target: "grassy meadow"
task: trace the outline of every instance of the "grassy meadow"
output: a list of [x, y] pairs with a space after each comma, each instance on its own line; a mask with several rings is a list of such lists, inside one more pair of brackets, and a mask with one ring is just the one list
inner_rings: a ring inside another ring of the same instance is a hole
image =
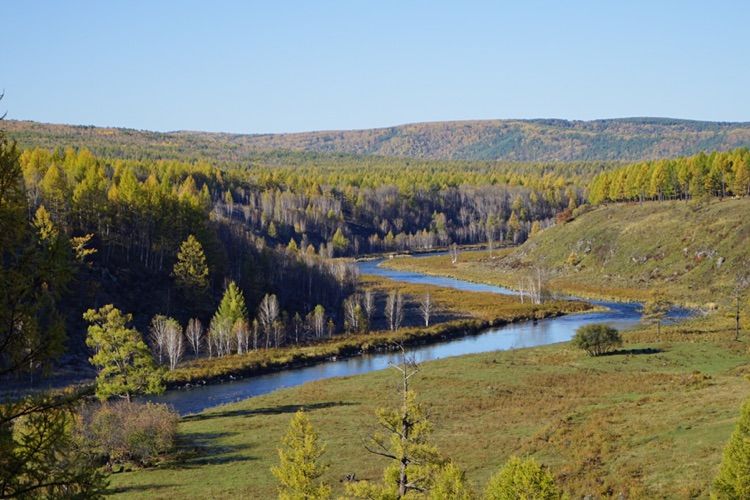
[[[626, 334], [625, 346], [614, 354], [593, 359], [566, 344], [458, 357], [425, 363], [413, 383], [435, 426], [434, 442], [463, 468], [478, 489], [511, 454], [531, 455], [549, 466], [564, 489], [576, 497], [589, 494], [605, 497], [625, 494], [632, 498], [705, 498], [742, 402], [750, 393], [747, 361], [748, 335], [735, 342], [728, 326], [708, 326], [699, 320], [693, 325], [666, 328], [659, 341], [651, 329]], [[364, 451], [360, 439], [376, 428], [375, 408], [397, 404], [397, 374], [391, 369], [364, 375], [320, 381], [223, 406], [184, 419], [180, 424], [178, 452], [156, 468], [112, 474], [111, 493], [120, 498], [244, 497], [265, 499], [275, 496], [275, 483], [268, 469], [277, 460], [276, 449], [294, 410], [305, 408], [329, 449], [325, 457], [331, 466], [324, 478], [333, 485], [335, 493], [343, 493], [343, 476], [354, 472], [361, 479], [378, 479], [385, 461]]]

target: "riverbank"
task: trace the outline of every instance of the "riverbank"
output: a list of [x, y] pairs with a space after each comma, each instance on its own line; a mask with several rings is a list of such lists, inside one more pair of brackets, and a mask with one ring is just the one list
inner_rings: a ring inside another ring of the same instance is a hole
[[[392, 290], [400, 291], [406, 298], [406, 311], [409, 325], [396, 331], [378, 330], [363, 334], [341, 335], [314, 344], [253, 351], [249, 353], [218, 358], [203, 358], [186, 362], [166, 375], [169, 388], [185, 387], [191, 385], [223, 382], [237, 378], [255, 376], [293, 368], [298, 368], [333, 359], [394, 350], [397, 345], [413, 346], [439, 342], [476, 334], [486, 329], [514, 323], [594, 310], [591, 305], [578, 301], [550, 301], [540, 305], [521, 304], [517, 297], [480, 292], [464, 291], [434, 286], [402, 283], [375, 276], [366, 275], [362, 279], [362, 286], [383, 297]], [[435, 306], [434, 319], [439, 322], [428, 327], [415, 325], [421, 321], [416, 302], [426, 293], [430, 294]]]
[[[475, 283], [517, 289], [520, 281], [530, 277], [529, 270], [496, 269], [495, 263], [514, 252], [515, 248], [506, 248], [498, 250], [477, 250], [460, 253], [457, 262], [453, 263], [451, 255], [443, 254], [417, 257], [401, 256], [383, 261], [382, 266], [394, 270], [413, 272], [440, 277], [448, 277]], [[576, 296], [587, 299], [628, 302], [641, 302], [649, 298], [648, 290], [625, 287], [607, 287], [593, 281], [583, 282], [572, 281], [562, 277], [554, 277], [548, 280], [548, 287], [555, 293]]]

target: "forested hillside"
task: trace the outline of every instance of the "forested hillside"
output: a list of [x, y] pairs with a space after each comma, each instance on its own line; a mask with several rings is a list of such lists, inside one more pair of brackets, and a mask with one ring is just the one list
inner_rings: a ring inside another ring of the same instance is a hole
[[61, 145], [84, 146], [103, 156], [194, 159], [210, 158], [214, 161], [248, 161], [259, 153], [280, 150], [314, 153], [330, 153], [435, 159], [530, 161], [599, 161], [606, 160], [631, 161], [688, 155], [707, 150], [725, 150], [750, 145], [750, 124], [707, 122], [654, 118], [628, 118], [621, 119], [586, 121], [546, 120], [495, 120], [423, 123], [376, 129], [344, 131], [325, 131], [285, 134], [256, 134], [252, 135], [196, 132], [176, 132], [162, 133], [116, 128], [43, 124], [25, 121], [9, 121], [4, 125], [23, 147], [39, 146], [49, 148]]

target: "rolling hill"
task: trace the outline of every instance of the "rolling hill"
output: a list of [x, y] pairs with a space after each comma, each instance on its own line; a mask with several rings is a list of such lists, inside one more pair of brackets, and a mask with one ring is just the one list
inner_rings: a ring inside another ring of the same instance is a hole
[[6, 120], [2, 126], [24, 146], [54, 147], [62, 145], [85, 146], [100, 154], [111, 156], [164, 158], [209, 158], [216, 161], [246, 161], [259, 152], [278, 151], [458, 160], [551, 161], [594, 161], [611, 160], [630, 161], [692, 154], [702, 150], [723, 150], [750, 145], [750, 122], [740, 123], [709, 122], [656, 118], [626, 118], [588, 121], [546, 120], [497, 120], [421, 123], [374, 129], [341, 131], [323, 131], [283, 134], [235, 134], [182, 131], [172, 132], [153, 132], [119, 128], [46, 124], [34, 122]]

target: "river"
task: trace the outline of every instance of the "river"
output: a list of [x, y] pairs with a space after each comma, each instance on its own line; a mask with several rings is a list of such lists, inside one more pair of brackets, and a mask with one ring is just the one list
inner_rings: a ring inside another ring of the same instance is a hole
[[[526, 321], [489, 329], [478, 334], [438, 343], [410, 348], [409, 353], [415, 356], [418, 361], [426, 361], [461, 355], [546, 345], [570, 340], [579, 326], [592, 323], [607, 323], [619, 329], [628, 329], [640, 321], [640, 304], [603, 301], [589, 301], [608, 310], [600, 312], [573, 314], [536, 321]], [[291, 369], [219, 384], [213, 384], [169, 391], [149, 400], [170, 404], [182, 415], [196, 413], [212, 407], [268, 393], [278, 389], [299, 385], [307, 382], [334, 377], [356, 375], [386, 368], [392, 362], [399, 362], [399, 353], [379, 353], [323, 362], [307, 367]], [[431, 276], [419, 273], [390, 270], [379, 266], [380, 260], [358, 262], [361, 274], [372, 274], [403, 282], [434, 285], [462, 290], [486, 292], [506, 295], [518, 293], [502, 287], [481, 284], [450, 278]], [[673, 318], [685, 316], [688, 312], [676, 309], [672, 314]]]

